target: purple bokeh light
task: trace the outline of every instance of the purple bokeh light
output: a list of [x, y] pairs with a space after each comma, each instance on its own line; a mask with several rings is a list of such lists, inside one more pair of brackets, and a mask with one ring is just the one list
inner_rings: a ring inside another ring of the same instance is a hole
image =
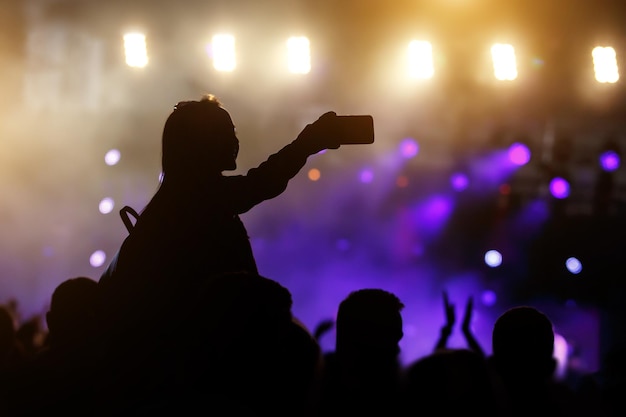
[[525, 145], [521, 143], [513, 143], [508, 150], [508, 155], [511, 162], [516, 165], [521, 166], [526, 164], [530, 161], [531, 155], [530, 149]]
[[360, 171], [359, 176], [359, 180], [363, 183], [370, 183], [372, 182], [374, 178], [374, 174], [372, 170], [368, 168], [365, 168]]
[[415, 139], [408, 137], [410, 138], [405, 138], [401, 141], [399, 146], [400, 152], [403, 157], [408, 159], [416, 156], [419, 152], [419, 146]]
[[496, 305], [495, 304], [497, 300], [497, 296], [495, 292], [491, 290], [485, 290], [481, 295], [481, 301], [484, 306], [490, 307], [494, 305]]
[[[502, 183], [508, 181], [513, 173], [521, 167], [518, 163], [514, 163], [511, 157], [511, 153], [509, 149], [499, 149], [483, 156], [470, 161], [470, 168], [469, 178], [471, 178], [473, 189], [479, 191], [483, 191], [491, 193], [494, 189], [498, 189]], [[516, 151], [513, 155], [517, 155]]]
[[422, 233], [429, 235], [437, 235], [445, 225], [452, 213], [454, 208], [454, 203], [452, 198], [444, 195], [434, 195], [429, 198], [420, 204], [413, 213], [416, 224], [418, 224]]
[[569, 196], [570, 186], [567, 180], [561, 177], [556, 177], [551, 180], [549, 188], [551, 193], [554, 197], [559, 199], [563, 199]]
[[468, 187], [469, 183], [469, 179], [466, 174], [460, 173], [455, 173], [451, 176], [450, 181], [452, 186], [454, 190], [458, 191], [462, 191], [466, 189]]
[[614, 171], [618, 169], [620, 165], [620, 157], [617, 152], [610, 150], [602, 153], [599, 158], [599, 163], [603, 170], [608, 171]]

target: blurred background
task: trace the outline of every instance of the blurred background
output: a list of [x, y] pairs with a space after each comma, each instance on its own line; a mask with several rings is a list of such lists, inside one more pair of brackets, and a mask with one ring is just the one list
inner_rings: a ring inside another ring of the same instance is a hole
[[[118, 213], [126, 204], [140, 211], [158, 188], [160, 169], [160, 137], [163, 124], [176, 101], [197, 99], [206, 92], [217, 95], [232, 115], [241, 143], [237, 174], [243, 174], [296, 137], [302, 128], [325, 112], [374, 115], [376, 138], [374, 145], [349, 145], [313, 156], [283, 194], [243, 214], [262, 274], [279, 281], [293, 292], [295, 314], [312, 330], [323, 319], [332, 319], [341, 300], [352, 290], [373, 286], [395, 292], [404, 303], [403, 359], [409, 361], [432, 349], [445, 319], [441, 293], [448, 290], [460, 323], [467, 298], [474, 297], [473, 329], [488, 353], [492, 323], [509, 306], [532, 303], [554, 320], [560, 355], [581, 370], [595, 370], [608, 349], [624, 343], [626, 323], [624, 278], [626, 175], [620, 159], [625, 142], [626, 91], [619, 72], [625, 64], [625, 7], [620, 0], [358, 0], [177, 1], [145, 0], [0, 0], [0, 303], [14, 302], [23, 319], [45, 313], [53, 289], [66, 278], [84, 275], [97, 280], [127, 234]], [[332, 331], [320, 340], [325, 350], [334, 347]], [[464, 346], [461, 336], [453, 336], [452, 345]]]

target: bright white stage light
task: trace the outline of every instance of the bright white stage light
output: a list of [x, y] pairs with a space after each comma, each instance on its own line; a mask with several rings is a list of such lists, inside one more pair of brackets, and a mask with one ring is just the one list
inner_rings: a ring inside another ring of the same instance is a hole
[[491, 51], [495, 78], [499, 80], [505, 80], [510, 81], [516, 79], [518, 74], [517, 69], [515, 50], [513, 46], [509, 44], [496, 44], [492, 46]]
[[236, 68], [236, 61], [235, 40], [234, 36], [227, 34], [217, 34], [212, 39], [212, 50], [213, 66], [217, 71], [230, 72]]
[[89, 261], [91, 266], [95, 268], [97, 268], [103, 265], [106, 260], [106, 255], [104, 251], [100, 250], [97, 250], [91, 254]]
[[121, 156], [121, 152], [117, 149], [112, 149], [106, 152], [104, 159], [106, 164], [110, 166], [116, 165], [120, 160]]
[[109, 214], [113, 209], [115, 205], [114, 201], [113, 199], [109, 197], [105, 197], [100, 201], [99, 206], [99, 211], [103, 214]]
[[287, 40], [288, 68], [289, 72], [296, 74], [307, 74], [311, 71], [311, 66], [310, 43], [308, 38], [303, 36], [298, 37], [291, 37]]
[[595, 47], [592, 52], [595, 76], [596, 80], [601, 83], [616, 83], [619, 79], [619, 70], [615, 50], [611, 47]]
[[490, 250], [485, 253], [484, 260], [486, 264], [490, 267], [494, 268], [500, 266], [502, 262], [502, 256], [500, 252], [496, 250]]
[[567, 270], [573, 274], [577, 274], [581, 272], [582, 270], [582, 264], [578, 259], [574, 257], [571, 257], [567, 259], [565, 263]]
[[147, 48], [145, 35], [141, 33], [128, 33], [123, 36], [125, 53], [126, 64], [131, 67], [141, 68], [146, 66], [148, 62]]
[[412, 78], [429, 79], [434, 76], [434, 68], [432, 46], [430, 42], [424, 41], [414, 40], [409, 43], [408, 52], [408, 68], [409, 74]]

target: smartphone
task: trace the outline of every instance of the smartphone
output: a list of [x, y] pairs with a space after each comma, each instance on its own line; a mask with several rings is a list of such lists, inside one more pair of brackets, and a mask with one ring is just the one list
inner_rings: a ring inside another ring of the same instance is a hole
[[374, 142], [374, 130], [373, 117], [370, 115], [338, 115], [335, 119], [335, 123], [332, 128], [334, 136], [339, 139], [341, 144], [370, 144]]

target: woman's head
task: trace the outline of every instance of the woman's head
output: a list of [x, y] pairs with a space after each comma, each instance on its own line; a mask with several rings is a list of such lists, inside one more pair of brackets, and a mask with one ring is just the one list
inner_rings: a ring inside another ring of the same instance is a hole
[[200, 179], [206, 175], [218, 174], [223, 171], [236, 169], [236, 159], [239, 148], [239, 144], [235, 131], [235, 127], [229, 114], [222, 106], [218, 99], [211, 95], [207, 95], [196, 101], [182, 101], [177, 104], [165, 123], [162, 140], [162, 162], [164, 178], [189, 180]]

